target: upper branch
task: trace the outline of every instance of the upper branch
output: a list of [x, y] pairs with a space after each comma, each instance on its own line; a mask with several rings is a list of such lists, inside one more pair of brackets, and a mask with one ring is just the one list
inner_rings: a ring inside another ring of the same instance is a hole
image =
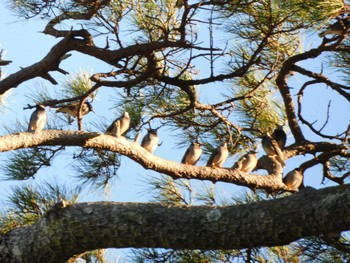
[[294, 137], [297, 142], [301, 142], [305, 140], [304, 136], [299, 125], [295, 110], [293, 99], [287, 81], [289, 76], [292, 71], [296, 69], [296, 63], [305, 60], [317, 57], [322, 53], [326, 51], [331, 51], [336, 49], [343, 41], [345, 37], [340, 37], [334, 44], [328, 44], [329, 40], [324, 40], [320, 46], [312, 49], [308, 51], [291, 57], [284, 62], [276, 80], [279, 89], [285, 105], [286, 109], [286, 113], [289, 125], [292, 133]]
[[64, 72], [59, 69], [59, 65], [62, 60], [61, 59], [69, 50], [69, 37], [62, 40], [54, 46], [46, 56], [40, 61], [30, 66], [23, 68], [19, 71], [15, 73], [10, 75], [4, 79], [0, 81], [0, 94], [4, 94], [8, 90], [16, 87], [20, 84], [28, 80], [32, 79], [36, 77], [42, 77], [46, 79], [50, 78], [48, 72], [51, 71], [56, 70], [62, 73]]

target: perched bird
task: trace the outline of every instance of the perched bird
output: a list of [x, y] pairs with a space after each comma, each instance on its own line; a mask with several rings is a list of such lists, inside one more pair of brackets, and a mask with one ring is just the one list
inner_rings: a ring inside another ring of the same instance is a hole
[[287, 174], [283, 179], [283, 183], [291, 190], [298, 191], [298, 189], [301, 185], [303, 181], [303, 176], [302, 171], [298, 168], [297, 168], [287, 173]]
[[181, 163], [186, 164], [195, 165], [199, 159], [202, 153], [201, 145], [199, 143], [193, 142], [192, 143], [186, 151], [182, 159]]
[[183, 5], [184, 7], [184, 0], [177, 0], [175, 4], [175, 7], [180, 9]]
[[264, 150], [267, 154], [269, 156], [275, 156], [282, 166], [285, 166], [284, 160], [284, 156], [276, 140], [272, 139], [269, 133], [266, 133], [262, 138], [262, 146]]
[[65, 201], [59, 193], [58, 194], [57, 199], [57, 203], [54, 205], [59, 208], [64, 208], [68, 205], [66, 199]]
[[341, 19], [336, 22], [328, 27], [324, 32], [319, 33], [319, 37], [323, 37], [327, 35], [340, 35], [346, 33], [350, 27], [350, 19], [348, 16], [347, 18]]
[[[72, 102], [57, 108], [56, 111], [57, 112], [67, 113], [69, 115], [74, 117], [78, 117], [79, 112], [79, 108], [80, 102]], [[87, 114], [92, 111], [93, 112], [94, 112], [92, 106], [89, 102], [84, 102], [81, 107], [81, 115], [83, 116]]]
[[283, 150], [285, 146], [287, 138], [287, 136], [283, 129], [283, 125], [277, 125], [277, 126], [272, 135], [272, 138], [277, 141], [278, 144], [281, 150]]
[[240, 171], [245, 172], [249, 172], [253, 170], [256, 166], [258, 162], [258, 160], [256, 154], [258, 152], [254, 151], [251, 151], [241, 157], [234, 165], [232, 168], [237, 169]]
[[46, 115], [45, 106], [43, 105], [38, 104], [36, 105], [36, 109], [31, 115], [28, 127], [28, 131], [30, 132], [34, 131], [41, 131], [44, 127], [46, 123], [47, 116]]
[[215, 149], [210, 156], [206, 166], [213, 167], [222, 167], [223, 164], [226, 160], [228, 156], [227, 141], [220, 146]]
[[123, 115], [115, 120], [107, 129], [105, 133], [105, 134], [112, 135], [119, 137], [125, 133], [129, 128], [130, 124], [130, 117], [128, 113], [128, 112], [125, 111]]
[[157, 129], [148, 129], [148, 133], [143, 137], [141, 144], [141, 146], [147, 150], [148, 152], [153, 153], [153, 151], [157, 148], [158, 144], [158, 138]]

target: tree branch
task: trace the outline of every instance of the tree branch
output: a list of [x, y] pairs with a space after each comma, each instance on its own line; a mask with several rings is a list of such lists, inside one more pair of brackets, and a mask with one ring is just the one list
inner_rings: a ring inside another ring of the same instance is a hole
[[[8, 135], [0, 137], [0, 152], [2, 152], [24, 148], [28, 148], [38, 146], [76, 146], [86, 148], [92, 148], [98, 150], [105, 150], [117, 152], [128, 157], [141, 165], [146, 169], [150, 169], [170, 176], [175, 179], [183, 178], [188, 179], [208, 180], [214, 182], [220, 181], [232, 183], [254, 189], [264, 189], [271, 192], [288, 190], [282, 182], [281, 174], [282, 170], [275, 169], [276, 172], [265, 176], [243, 173], [234, 169], [205, 167], [186, 165], [173, 161], [169, 161], [151, 154], [144, 149], [137, 143], [128, 141], [124, 137], [116, 138], [112, 136], [95, 133], [75, 131], [65, 131], [47, 130], [35, 133], [30, 133], [26, 132]], [[298, 154], [309, 153], [315, 153], [319, 151], [334, 151], [334, 155], [346, 155], [346, 146], [329, 143], [312, 143], [298, 144], [285, 148], [285, 156], [289, 158]]]
[[18, 149], [39, 146], [52, 146], [56, 145], [63, 146], [76, 146], [86, 148], [92, 148], [98, 150], [105, 150], [117, 152], [128, 157], [141, 165], [146, 169], [150, 169], [170, 176], [175, 179], [181, 179], [179, 178], [189, 179], [208, 180], [214, 182], [220, 181], [232, 183], [256, 189], [265, 189], [269, 191], [284, 191], [288, 190], [283, 183], [281, 175], [272, 174], [264, 176], [244, 173], [234, 169], [205, 167], [186, 165], [173, 161], [169, 161], [151, 154], [144, 149], [137, 143], [128, 141], [124, 137], [116, 138], [112, 136], [95, 133], [72, 131], [61, 131], [51, 130], [49, 131], [42, 131], [38, 133], [21, 133], [8, 135], [0, 137], [0, 152], [3, 152]]
[[65, 262], [73, 255], [99, 248], [111, 247], [118, 248], [135, 247], [186, 249], [233, 249], [252, 248], [262, 246], [278, 246], [288, 244], [306, 236], [317, 236], [329, 233], [336, 233], [350, 229], [350, 185], [317, 190], [307, 188], [294, 195], [278, 199], [242, 205], [237, 205], [221, 207], [203, 206], [185, 206], [151, 203], [123, 203], [107, 202], [85, 203], [70, 205], [64, 208], [53, 208], [39, 220], [31, 226], [17, 228], [2, 236], [0, 242], [0, 261], [9, 263], [46, 262]]

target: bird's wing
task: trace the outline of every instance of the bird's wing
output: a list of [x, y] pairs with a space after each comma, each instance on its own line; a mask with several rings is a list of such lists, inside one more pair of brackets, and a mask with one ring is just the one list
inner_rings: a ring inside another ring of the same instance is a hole
[[271, 144], [277, 155], [277, 160], [282, 164], [280, 165], [285, 166], [284, 160], [284, 156], [283, 153], [280, 148], [276, 140], [272, 139], [271, 142]]
[[106, 130], [105, 134], [109, 134], [112, 133], [115, 125], [115, 121], [114, 120]]
[[32, 127], [34, 123], [36, 123], [38, 120], [38, 112], [36, 111], [34, 111], [31, 116], [30, 119], [28, 126], [28, 131], [30, 130], [32, 130], [30, 129], [34, 127]]
[[143, 138], [141, 144], [141, 145], [143, 148], [146, 142], [146, 140], [150, 140], [148, 139], [149, 135], [150, 134], [146, 134]]
[[218, 153], [218, 149], [215, 149], [210, 156], [207, 163], [207, 166], [211, 166], [215, 157], [217, 154]]
[[190, 151], [190, 147], [188, 148], [187, 149], [181, 161], [181, 163], [185, 163], [185, 160]]

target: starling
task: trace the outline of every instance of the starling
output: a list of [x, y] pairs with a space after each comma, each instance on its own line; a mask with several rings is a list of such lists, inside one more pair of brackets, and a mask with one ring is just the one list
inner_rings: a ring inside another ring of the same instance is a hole
[[272, 135], [272, 137], [278, 144], [281, 150], [283, 150], [285, 146], [287, 138], [287, 136], [283, 129], [283, 126], [278, 124]]
[[[79, 108], [80, 102], [74, 102], [67, 104], [57, 108], [56, 111], [57, 112], [67, 113], [69, 115], [74, 117], [78, 117], [79, 112]], [[92, 105], [88, 102], [84, 102], [81, 107], [81, 115], [83, 116], [87, 114], [91, 111], [93, 112], [93, 110]]]
[[147, 150], [148, 152], [153, 153], [153, 151], [157, 148], [158, 144], [158, 138], [157, 129], [148, 129], [148, 133], [143, 137], [141, 144], [141, 146]]
[[182, 159], [181, 163], [186, 164], [195, 165], [199, 159], [202, 153], [201, 145], [199, 143], [193, 142], [192, 143], [186, 151]]
[[298, 168], [297, 168], [287, 173], [287, 174], [283, 179], [283, 183], [291, 190], [298, 191], [298, 189], [301, 185], [303, 181], [303, 176], [302, 171]]
[[207, 163], [207, 166], [212, 167], [222, 167], [223, 164], [226, 160], [228, 156], [227, 141], [220, 146], [215, 149], [210, 156], [210, 157]]
[[266, 133], [265, 136], [262, 137], [262, 146], [264, 150], [267, 154], [269, 156], [275, 156], [277, 160], [278, 160], [283, 167], [285, 166], [283, 153], [280, 148], [277, 142], [273, 139], [271, 137], [269, 133]]
[[329, 26], [328, 27], [325, 31], [320, 33], [319, 36], [322, 37], [326, 36], [327, 35], [341, 35], [347, 32], [350, 27], [350, 19], [348, 16], [347, 18], [339, 20], [333, 24]]
[[112, 135], [119, 137], [125, 133], [129, 128], [130, 124], [130, 117], [128, 113], [128, 112], [125, 111], [123, 115], [115, 120], [107, 129], [105, 133], [105, 134]]
[[257, 156], [255, 151], [251, 151], [241, 157], [235, 164], [232, 168], [237, 169], [240, 171], [245, 172], [249, 172], [253, 170], [256, 166], [258, 162]]
[[44, 127], [46, 123], [46, 115], [45, 106], [43, 105], [38, 104], [36, 105], [36, 109], [31, 115], [28, 127], [28, 131], [30, 132], [34, 131], [41, 131]]

